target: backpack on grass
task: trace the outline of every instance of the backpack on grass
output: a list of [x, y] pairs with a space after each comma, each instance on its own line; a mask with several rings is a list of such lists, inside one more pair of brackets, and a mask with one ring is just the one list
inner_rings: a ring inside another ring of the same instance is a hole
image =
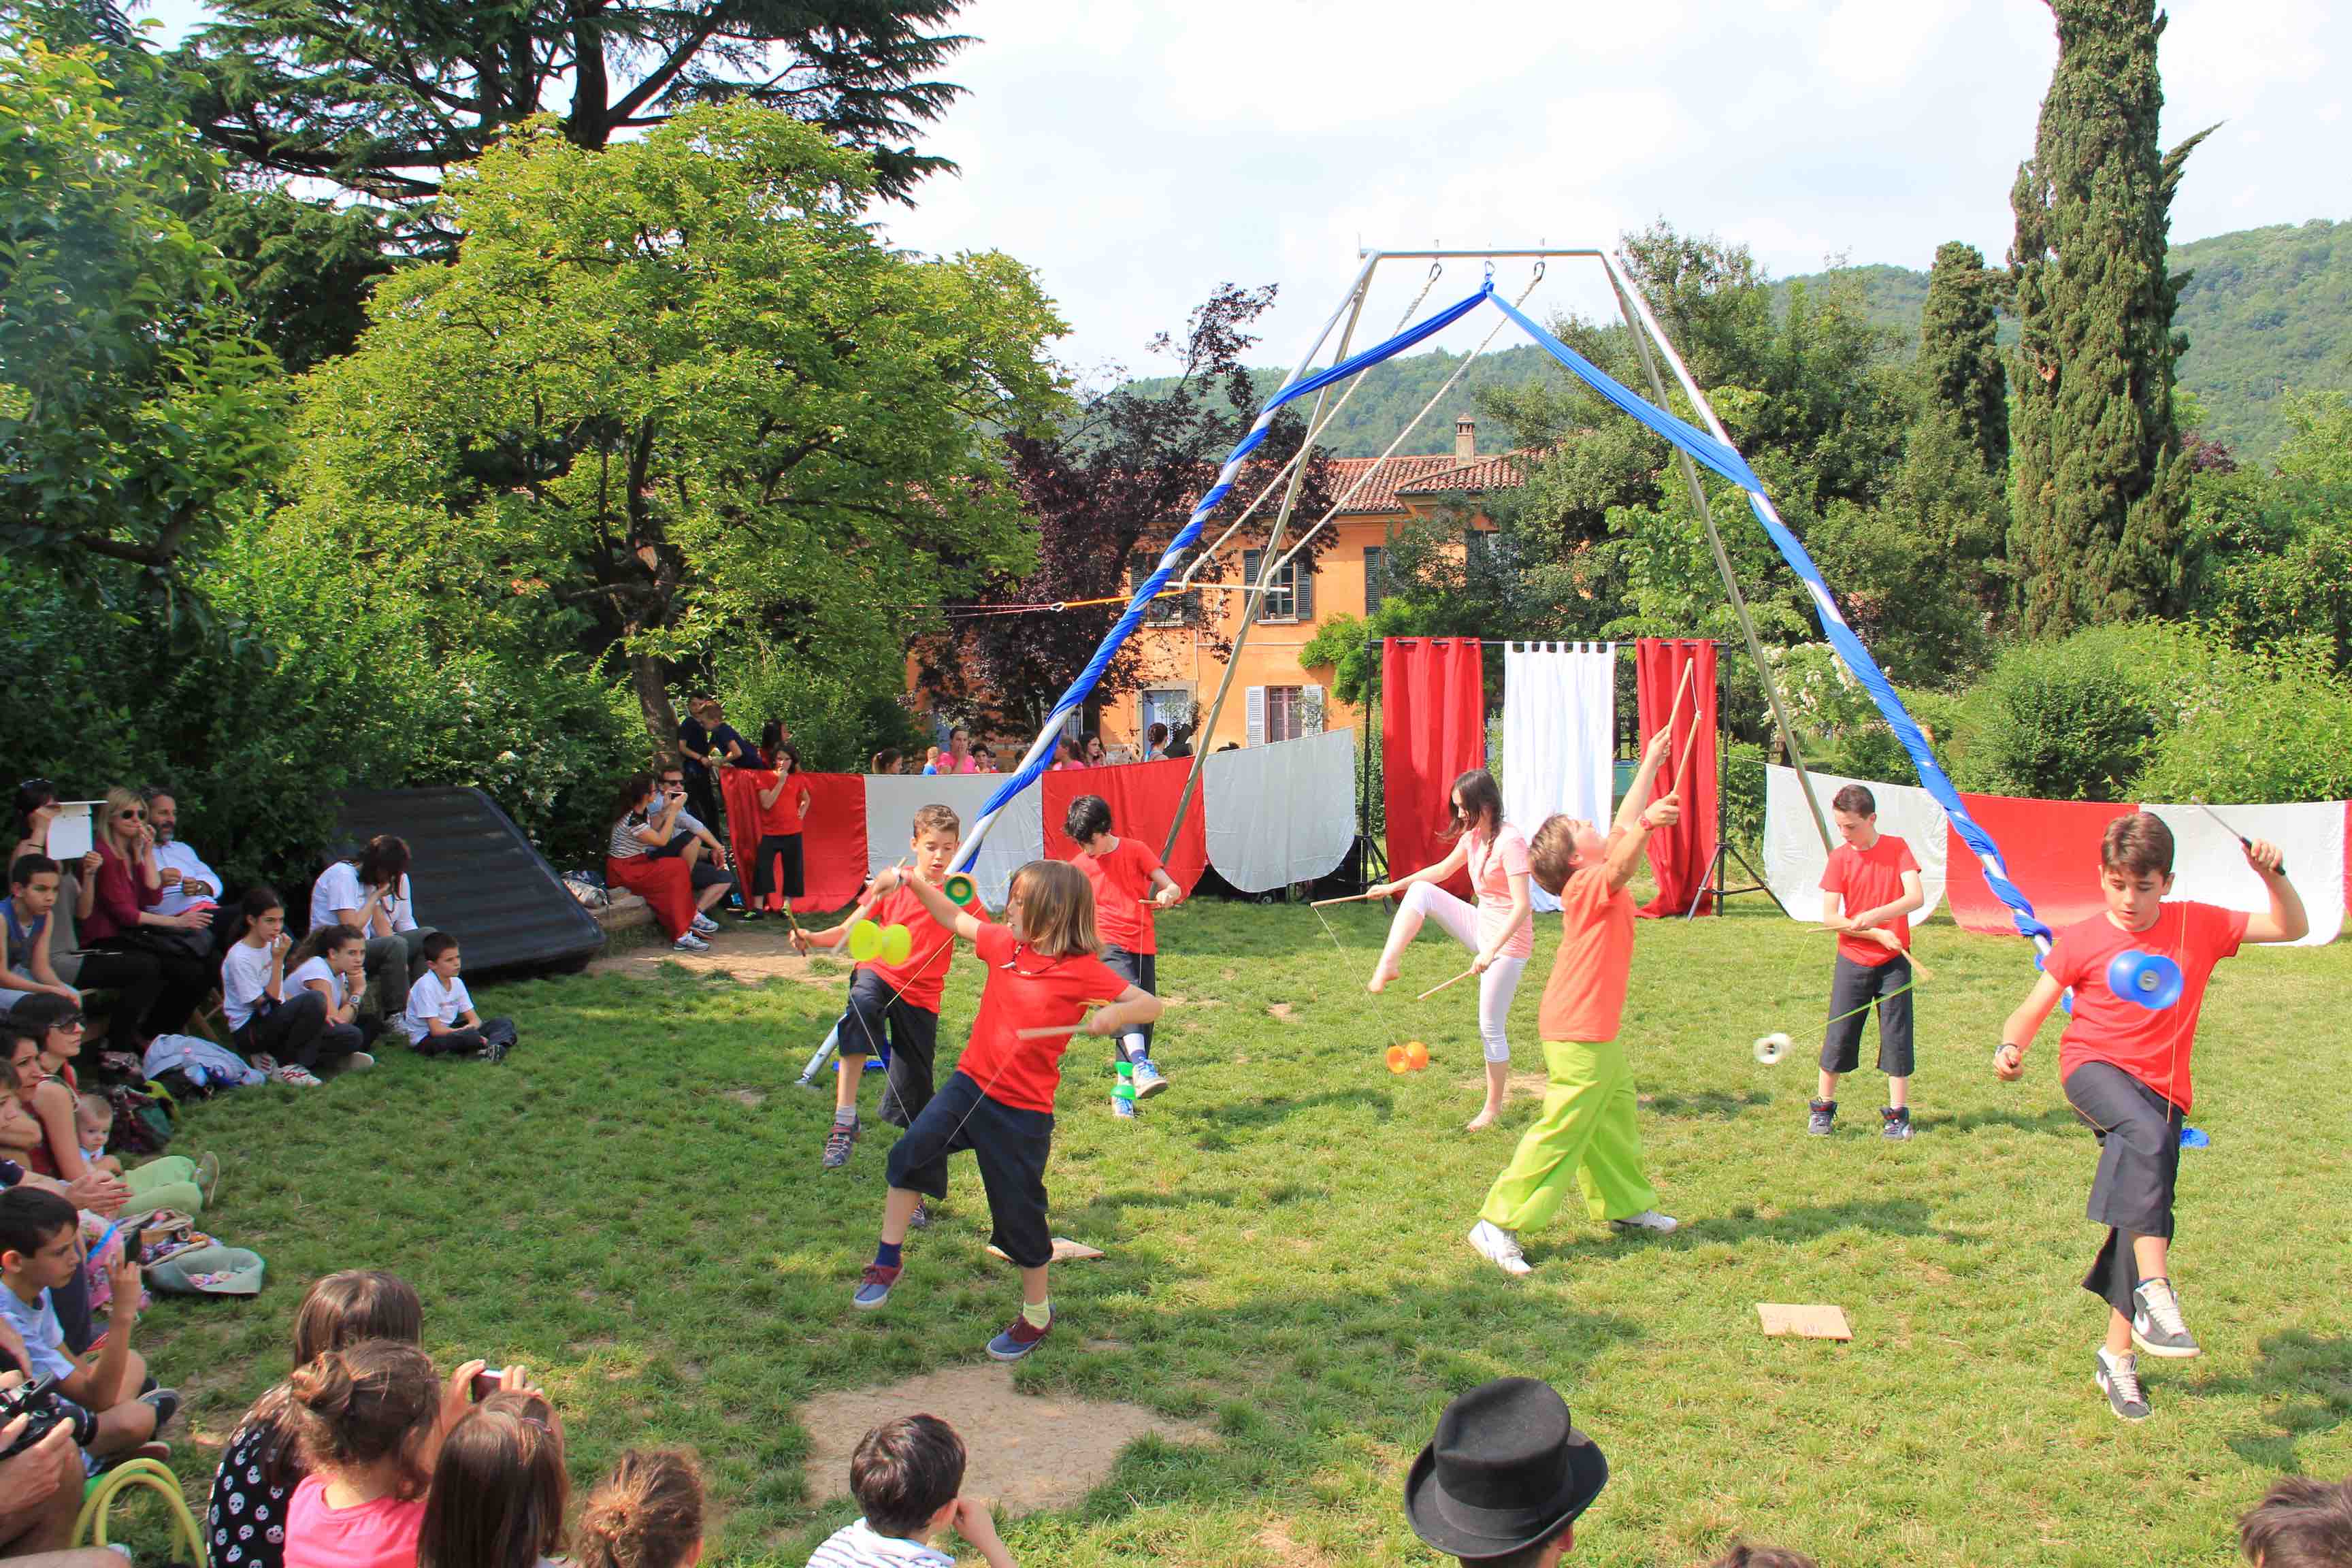
[[124, 1156], [151, 1156], [162, 1152], [173, 1135], [176, 1107], [162, 1086], [150, 1080], [141, 1089], [117, 1085], [105, 1092], [114, 1118], [108, 1140], [108, 1148]]

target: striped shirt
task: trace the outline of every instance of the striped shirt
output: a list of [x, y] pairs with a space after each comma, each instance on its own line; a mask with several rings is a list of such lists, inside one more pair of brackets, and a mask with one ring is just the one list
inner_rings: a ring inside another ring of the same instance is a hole
[[808, 1560], [807, 1568], [956, 1568], [953, 1557], [919, 1542], [877, 1534], [861, 1518], [824, 1541]]
[[613, 828], [608, 845], [608, 854], [612, 858], [623, 859], [645, 856], [649, 847], [637, 837], [637, 829], [646, 825], [646, 818], [640, 813], [632, 813], [616, 821]]

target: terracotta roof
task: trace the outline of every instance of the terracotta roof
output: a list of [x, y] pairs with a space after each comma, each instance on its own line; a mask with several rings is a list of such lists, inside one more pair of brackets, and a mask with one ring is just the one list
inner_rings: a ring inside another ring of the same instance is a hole
[[1478, 458], [1465, 464], [1450, 453], [1416, 456], [1398, 455], [1383, 462], [1374, 458], [1341, 458], [1329, 460], [1332, 492], [1344, 496], [1359, 479], [1379, 463], [1379, 470], [1346, 503], [1341, 515], [1381, 514], [1406, 510], [1402, 496], [1510, 489], [1525, 483], [1525, 475], [1514, 454]]

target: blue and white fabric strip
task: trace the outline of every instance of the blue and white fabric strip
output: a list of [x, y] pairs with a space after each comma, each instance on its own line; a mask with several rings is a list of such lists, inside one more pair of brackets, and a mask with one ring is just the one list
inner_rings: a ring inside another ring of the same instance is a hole
[[1141, 623], [1154, 599], [1175, 573], [1185, 552], [1197, 542], [1210, 516], [1230, 493], [1244, 464], [1264, 442], [1274, 416], [1284, 405], [1354, 374], [1423, 341], [1471, 312], [1494, 294], [1491, 284], [1376, 345], [1326, 369], [1286, 384], [1273, 395], [1224, 461], [1215, 481], [1196, 504], [1150, 576], [1142, 583], [1096, 652], [1057, 701], [1038, 740], [1023, 763], [990, 798], [954, 861], [959, 868], [968, 865], [996, 811], [1043, 774], [1052, 752], [1048, 737], [1058, 731], [1066, 715], [1083, 702], [1126, 640]]
[[1757, 475], [1736, 449], [1634, 394], [1497, 295], [1493, 301], [1545, 351], [1611, 404], [1747, 492], [1751, 509], [1782, 557], [1805, 586], [1828, 640], [1866, 690], [1912, 760], [1923, 784], [1944, 808], [1953, 826], [1977, 858], [1990, 889], [2010, 909], [2016, 929], [2045, 951], [2053, 933], [2009, 876], [1998, 845], [1972, 817], [1893, 686], [1842, 615], [1810, 554], [1776, 512]]

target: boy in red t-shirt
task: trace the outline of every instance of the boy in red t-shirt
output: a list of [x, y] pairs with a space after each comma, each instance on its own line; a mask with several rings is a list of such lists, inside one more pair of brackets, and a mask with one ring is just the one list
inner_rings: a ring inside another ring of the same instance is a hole
[[[845, 1009], [834, 1032], [837, 1048], [835, 1110], [821, 1159], [824, 1169], [845, 1165], [860, 1131], [856, 1098], [868, 1054], [879, 1054], [887, 1065], [887, 1085], [879, 1114], [887, 1121], [904, 1128], [933, 1097], [939, 1014], [955, 943], [952, 931], [938, 923], [910, 888], [903, 887], [861, 904], [835, 927], [817, 932], [793, 931], [794, 947], [804, 953], [812, 946], [838, 948], [859, 919], [908, 928], [911, 942], [907, 963], [893, 966], [875, 958], [858, 963], [853, 973]], [[936, 887], [946, 873], [960, 841], [960, 818], [950, 807], [933, 803], [919, 809], [913, 820], [908, 851], [915, 879]], [[919, 1210], [918, 1228], [928, 1222]]]
[[[1093, 889], [1104, 963], [1143, 991], [1157, 994], [1155, 912], [1181, 901], [1181, 890], [1151, 850], [1137, 839], [1114, 837], [1111, 809], [1104, 797], [1088, 795], [1076, 798], [1066, 815], [1065, 832], [1081, 849], [1075, 862]], [[1164, 1091], [1168, 1081], [1149, 1055], [1152, 1036], [1149, 1024], [1114, 1042], [1118, 1058], [1132, 1064], [1133, 1101], [1113, 1095], [1114, 1116], [1132, 1120], [1140, 1101]]]
[[1809, 1107], [1809, 1133], [1827, 1137], [1833, 1130], [1838, 1077], [1856, 1070], [1864, 1016], [1875, 1004], [1879, 1031], [1878, 1068], [1888, 1079], [1888, 1105], [1882, 1114], [1882, 1136], [1899, 1141], [1912, 1136], [1907, 1085], [1915, 1066], [1908, 915], [1926, 903], [1921, 869], [1905, 840], [1877, 831], [1874, 797], [1863, 784], [1848, 784], [1832, 800], [1833, 820], [1843, 841], [1830, 856], [1819, 887], [1833, 900], [1823, 907], [1823, 925], [1839, 933], [1827, 1029], [1821, 1055], [1817, 1095]]
[[1655, 1209], [1657, 1196], [1645, 1174], [1631, 1066], [1618, 1036], [1630, 980], [1635, 913], [1627, 885], [1643, 861], [1652, 831], [1679, 820], [1679, 798], [1672, 793], [1652, 803], [1648, 796], [1671, 740], [1664, 726], [1653, 739], [1605, 841], [1590, 823], [1557, 815], [1544, 821], [1529, 844], [1532, 879], [1561, 901], [1562, 935], [1540, 1005], [1538, 1031], [1549, 1079], [1540, 1110], [1490, 1190], [1468, 1238], [1475, 1249], [1514, 1278], [1530, 1273], [1517, 1232], [1549, 1221], [1565, 1202], [1571, 1185], [1580, 1185], [1590, 1215], [1622, 1231], [1672, 1232], [1678, 1222]]
[[[2118, 1418], [2137, 1422], [2149, 1415], [2134, 1349], [2165, 1359], [2198, 1355], [2168, 1271], [2180, 1130], [2192, 1103], [2189, 1066], [2200, 1007], [2212, 968], [2245, 942], [2291, 942], [2307, 933], [2309, 919], [2273, 844], [2247, 841], [2245, 858], [2264, 883], [2270, 908], [2257, 916], [2192, 901], [2163, 902], [2172, 885], [2173, 836], [2160, 817], [2140, 811], [2110, 822], [2101, 846], [2101, 879], [2106, 911], [2058, 933], [2030, 995], [2007, 1020], [1994, 1061], [1997, 1076], [2011, 1082], [2022, 1076], [2025, 1051], [2062, 994], [2073, 990], [2072, 1016], [2060, 1043], [2060, 1072], [2067, 1101], [2097, 1135], [2102, 1151], [2088, 1202], [2088, 1218], [2108, 1228], [2104, 1245], [2083, 1285], [2110, 1305], [2109, 1329], [2096, 1356], [2095, 1380]], [[2106, 977], [2113, 960], [2132, 952], [2168, 958], [2181, 972], [2182, 992], [2171, 1006], [2153, 1009], [2114, 994]]]
[[1053, 1251], [1043, 1175], [1050, 1152], [1060, 1059], [1075, 1030], [1112, 1037], [1157, 1018], [1162, 1005], [1100, 962], [1092, 893], [1082, 873], [1065, 862], [1036, 861], [1024, 866], [1013, 879], [1001, 925], [985, 922], [956, 908], [940, 889], [889, 868], [876, 877], [877, 893], [911, 889], [938, 922], [973, 944], [986, 973], [978, 1014], [958, 1068], [891, 1149], [887, 1168], [889, 1189], [877, 1251], [853, 1295], [853, 1305], [868, 1310], [884, 1306], [901, 1271], [902, 1247], [921, 1197], [944, 1198], [949, 1156], [967, 1148], [976, 1154], [992, 1215], [992, 1242], [1020, 1270], [1024, 1302], [1020, 1316], [987, 1345], [994, 1360], [1018, 1361], [1042, 1342], [1053, 1321], [1046, 1276]]

